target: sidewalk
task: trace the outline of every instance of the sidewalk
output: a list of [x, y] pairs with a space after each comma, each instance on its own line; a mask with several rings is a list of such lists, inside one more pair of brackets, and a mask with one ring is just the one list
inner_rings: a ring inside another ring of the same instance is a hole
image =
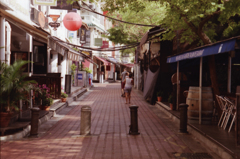
[[[212, 122], [211, 124], [204, 124], [200, 125], [196, 122], [192, 122], [191, 120], [188, 120], [188, 131], [202, 141], [202, 142], [207, 143], [208, 147], [214, 150], [215, 152], [221, 156], [227, 155], [229, 156], [228, 158], [232, 157], [233, 158], [240, 158], [240, 148], [236, 144], [236, 133], [233, 129], [230, 133], [226, 130], [224, 130], [218, 126], [218, 122], [216, 120], [216, 123]], [[178, 124], [179, 124], [180, 120], [180, 112], [178, 111], [170, 110], [170, 109], [166, 104], [166, 103], [161, 102], [157, 102], [155, 106], [163, 112]]]
[[[29, 134], [31, 128], [30, 124], [31, 118], [31, 113], [30, 109], [23, 111], [22, 118], [18, 119], [20, 120], [14, 122], [7, 127], [5, 128], [0, 128], [0, 129], [2, 136], [0, 136], [0, 141], [4, 141], [20, 139], [24, 137]], [[72, 87], [71, 92], [68, 97], [66, 102], [61, 102], [61, 99], [55, 99], [53, 102], [53, 106], [52, 104], [49, 111], [41, 110], [39, 112], [39, 125], [40, 125], [46, 122], [51, 118], [56, 115], [56, 112], [60, 112], [59, 111], [69, 105], [67, 104], [70, 103], [73, 101], [74, 101], [81, 96], [91, 88], [92, 87], [87, 88], [79, 87]], [[36, 107], [38, 107], [38, 105], [33, 106]]]
[[[84, 94], [84, 98], [80, 98], [73, 102], [56, 114], [56, 116], [44, 124], [41, 125], [39, 138], [25, 138], [20, 140], [1, 142], [1, 158], [5, 158], [12, 159], [16, 158], [20, 159], [31, 158], [54, 158], [58, 159], [65, 158], [82, 158], [105, 159], [127, 159], [138, 158], [147, 159], [190, 158], [214, 158], [219, 159], [220, 157], [213, 153], [198, 141], [192, 138], [191, 134], [182, 134], [178, 132], [178, 127], [162, 112], [157, 108], [145, 102], [141, 95], [134, 90], [132, 93], [131, 105], [135, 105], [139, 106], [138, 111], [138, 123], [140, 135], [133, 136], [128, 134], [130, 122], [130, 115], [129, 104], [125, 104], [125, 99], [121, 97], [120, 83], [113, 83], [95, 84], [93, 89]], [[91, 135], [87, 136], [80, 136], [80, 122], [81, 108], [84, 104], [91, 106], [92, 112], [91, 123]]]

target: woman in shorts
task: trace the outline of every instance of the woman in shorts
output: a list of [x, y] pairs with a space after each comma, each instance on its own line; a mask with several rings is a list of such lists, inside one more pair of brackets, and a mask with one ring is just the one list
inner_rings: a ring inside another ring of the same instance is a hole
[[130, 105], [131, 93], [133, 83], [132, 74], [131, 75], [130, 73], [129, 78], [125, 78], [124, 82], [125, 84], [124, 90], [126, 99], [126, 105], [128, 102], [128, 100]]

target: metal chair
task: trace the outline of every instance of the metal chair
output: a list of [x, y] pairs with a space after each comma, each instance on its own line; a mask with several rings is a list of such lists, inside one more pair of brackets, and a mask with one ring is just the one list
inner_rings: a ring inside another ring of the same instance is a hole
[[229, 128], [228, 132], [230, 132], [233, 124], [235, 122], [236, 114], [236, 104], [237, 103], [233, 104], [232, 111], [231, 112], [232, 120], [230, 125]]
[[221, 128], [222, 126], [221, 122], [224, 121], [226, 112], [227, 112], [226, 105], [227, 104], [224, 98], [220, 96], [216, 95], [216, 99], [220, 108], [222, 111], [222, 113], [218, 123], [218, 125], [219, 127], [221, 123]]
[[225, 101], [226, 99], [227, 107], [227, 111], [225, 115], [225, 121], [224, 119], [222, 126], [223, 124], [223, 129], [225, 130], [227, 126], [229, 120], [231, 116], [232, 114], [233, 116], [233, 110], [235, 106], [233, 102], [228, 99], [229, 98], [224, 97]]

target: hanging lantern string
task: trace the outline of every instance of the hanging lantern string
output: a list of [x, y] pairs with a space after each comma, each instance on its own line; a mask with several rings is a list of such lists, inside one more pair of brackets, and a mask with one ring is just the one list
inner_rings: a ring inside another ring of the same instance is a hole
[[[81, 8], [90, 12], [92, 12], [99, 15], [106, 17], [110, 19], [124, 23], [135, 25], [149, 27], [155, 27], [158, 25], [149, 25], [134, 23], [128, 22], [113, 18], [102, 14], [95, 11], [94, 10], [85, 8], [80, 6], [80, 8]], [[86, 3], [82, 1], [88, 8], [90, 8]]]

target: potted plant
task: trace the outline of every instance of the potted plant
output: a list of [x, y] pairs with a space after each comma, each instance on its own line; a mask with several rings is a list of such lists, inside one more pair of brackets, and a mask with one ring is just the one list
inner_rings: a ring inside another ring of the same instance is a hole
[[67, 92], [61, 92], [61, 98], [62, 102], [66, 102], [66, 100], [68, 96], [66, 93]]
[[23, 73], [23, 66], [27, 64], [29, 62], [27, 61], [17, 61], [12, 65], [8, 65], [2, 62], [0, 64], [0, 127], [6, 127], [8, 126], [12, 116], [17, 113], [18, 109], [19, 111], [18, 104], [20, 99], [29, 101], [28, 100], [29, 96], [27, 95], [29, 92], [31, 88], [31, 84], [36, 82], [32, 80], [26, 80], [27, 75]]
[[50, 107], [53, 103], [53, 99], [49, 97], [50, 98], [46, 98], [42, 100], [42, 104], [41, 109], [43, 110], [47, 110], [47, 112], [50, 108]]
[[72, 64], [71, 66], [71, 70], [72, 82], [73, 87], [74, 86], [75, 80], [75, 73], [77, 66], [74, 64]]
[[173, 96], [171, 95], [169, 95], [168, 100], [168, 102], [170, 105], [171, 110], [173, 110]]
[[162, 101], [162, 97], [163, 93], [160, 89], [157, 93], [157, 98], [158, 102], [161, 102]]
[[38, 92], [39, 94], [40, 99], [42, 100], [41, 105], [39, 108], [42, 110], [49, 110], [51, 105], [53, 104], [52, 94], [51, 96], [50, 91], [50, 89], [45, 85], [47, 84], [42, 84], [44, 85], [39, 85], [40, 91]]

